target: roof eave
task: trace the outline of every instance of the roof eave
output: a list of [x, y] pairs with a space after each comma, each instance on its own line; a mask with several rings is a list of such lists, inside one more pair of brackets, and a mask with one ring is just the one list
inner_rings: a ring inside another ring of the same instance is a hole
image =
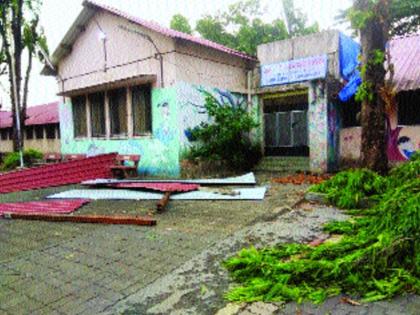
[[[90, 19], [95, 13], [99, 9], [85, 0], [83, 3], [83, 8], [69, 29], [66, 33], [61, 41], [53, 53], [51, 57], [52, 66], [56, 67], [62, 58], [63, 58], [71, 51], [71, 47], [76, 39], [85, 29], [87, 23]], [[49, 66], [45, 65], [41, 72], [42, 75], [51, 76], [55, 76], [56, 74], [54, 70]]]

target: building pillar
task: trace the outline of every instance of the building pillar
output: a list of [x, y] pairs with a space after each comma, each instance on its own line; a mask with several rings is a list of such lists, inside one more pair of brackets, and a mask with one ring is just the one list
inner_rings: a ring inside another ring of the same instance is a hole
[[326, 82], [323, 80], [317, 80], [309, 82], [309, 91], [308, 122], [309, 140], [310, 162], [310, 171], [319, 173], [327, 172], [328, 168], [328, 100]]

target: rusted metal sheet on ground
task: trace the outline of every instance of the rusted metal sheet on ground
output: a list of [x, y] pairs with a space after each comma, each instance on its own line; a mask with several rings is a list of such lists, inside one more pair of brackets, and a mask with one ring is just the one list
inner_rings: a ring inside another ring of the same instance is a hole
[[97, 178], [111, 178], [112, 174], [109, 167], [115, 163], [116, 153], [110, 153], [82, 159], [52, 164], [47, 164], [32, 168], [5, 173], [0, 175], [0, 193], [6, 193], [60, 186], [79, 183], [82, 181], [91, 180]]
[[104, 186], [108, 184], [125, 183], [174, 183], [187, 184], [210, 185], [256, 185], [256, 179], [253, 173], [251, 172], [240, 176], [224, 178], [197, 179], [184, 179], [164, 180], [160, 179], [152, 180], [135, 180], [101, 179], [97, 179], [85, 181], [81, 183], [82, 185], [93, 186]]
[[197, 184], [170, 183], [138, 183], [134, 182], [132, 183], [120, 183], [108, 184], [105, 186], [111, 188], [134, 189], [141, 189], [157, 191], [164, 192], [185, 192], [197, 190], [201, 187]]
[[88, 199], [76, 199], [74, 200], [53, 200], [43, 201], [27, 202], [5, 203], [0, 203], [0, 214], [9, 213], [30, 214], [37, 213], [41, 213], [52, 214], [50, 213], [63, 214], [70, 213], [75, 211], [84, 205], [91, 201]]
[[88, 223], [97, 224], [110, 224], [129, 225], [152, 226], [156, 225], [156, 220], [152, 218], [145, 217], [121, 216], [85, 215], [60, 215], [44, 214], [13, 213], [9, 214], [4, 214], [4, 217], [8, 219], [33, 220], [41, 221], [56, 222]]

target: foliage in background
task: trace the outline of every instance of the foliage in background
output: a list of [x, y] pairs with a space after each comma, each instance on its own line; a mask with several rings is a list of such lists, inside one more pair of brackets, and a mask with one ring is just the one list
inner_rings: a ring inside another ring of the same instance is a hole
[[[206, 15], [197, 21], [195, 29], [202, 37], [221, 44], [250, 54], [255, 55], [257, 46], [260, 44], [316, 32], [319, 30], [316, 23], [307, 27], [307, 20], [305, 15], [299, 10], [295, 8], [293, 0], [284, 0], [285, 14], [287, 22], [281, 19], [276, 19], [271, 22], [264, 22], [263, 16], [267, 10], [261, 7], [260, 0], [242, 0], [233, 4], [224, 12], [219, 12], [215, 15]], [[178, 15], [172, 19], [182, 20], [181, 26], [177, 28], [171, 27], [178, 30], [182, 28], [188, 29], [189, 24], [186, 18]]]
[[[48, 54], [48, 49], [46, 40], [43, 30], [39, 25], [39, 16], [42, 0], [2, 0], [0, 7], [0, 76], [3, 75], [7, 76], [10, 90], [10, 98], [12, 106], [13, 120], [13, 145], [14, 151], [19, 151], [18, 135], [16, 125], [15, 113], [17, 108], [19, 113], [21, 129], [20, 139], [23, 145], [23, 127], [25, 122], [30, 74], [32, 69], [32, 61], [34, 57], [38, 57], [42, 62], [43, 58], [41, 50]], [[21, 64], [24, 57], [26, 60], [25, 67]], [[14, 80], [13, 72], [16, 75]], [[17, 97], [13, 96], [17, 93]]]
[[238, 170], [249, 169], [257, 163], [261, 156], [260, 146], [251, 142], [249, 133], [259, 125], [254, 119], [245, 109], [221, 103], [210, 93], [203, 91], [205, 95], [205, 107], [210, 118], [210, 122], [203, 122], [198, 126], [190, 131], [194, 143], [189, 154], [189, 159], [216, 160], [227, 162], [228, 167]]
[[[320, 303], [330, 296], [345, 294], [361, 297], [363, 303], [390, 298], [405, 292], [420, 294], [420, 181], [418, 167], [413, 167], [419, 160], [416, 156], [414, 160], [398, 167], [387, 177], [380, 180], [376, 174], [369, 174], [362, 170], [362, 176], [367, 176], [370, 187], [376, 186], [375, 181], [387, 181], [387, 190], [378, 196], [378, 202], [372, 209], [355, 211], [358, 216], [344, 222], [331, 222], [324, 227], [327, 232], [343, 234], [339, 242], [327, 241], [317, 247], [298, 244], [287, 244], [272, 248], [258, 250], [254, 248], [244, 249], [224, 263], [232, 276], [240, 285], [235, 287], [226, 295], [229, 300], [236, 301], [295, 301], [300, 302], [307, 300]], [[330, 182], [340, 182], [342, 193], [350, 186], [347, 182], [356, 182], [359, 188], [366, 191], [356, 178], [347, 173], [348, 175], [338, 174], [339, 180], [333, 178]], [[378, 192], [382, 189], [380, 184]]]
[[170, 28], [184, 33], [191, 34], [192, 34], [192, 29], [189, 23], [187, 18], [180, 14], [177, 14], [173, 16], [170, 22]]
[[[390, 0], [390, 36], [399, 36], [418, 32], [420, 28], [420, 0]], [[341, 11], [339, 15], [336, 17], [337, 21], [342, 23], [350, 18], [355, 24], [352, 26], [357, 29], [364, 24], [366, 20], [372, 13], [365, 14], [360, 14], [351, 7]]]
[[[16, 168], [20, 165], [20, 157], [19, 152], [13, 152], [6, 155], [3, 160], [3, 165], [2, 163], [1, 169], [5, 171], [10, 170], [12, 170]], [[28, 167], [32, 166], [36, 161], [42, 159], [43, 155], [40, 151], [33, 149], [28, 149], [23, 152], [23, 157], [25, 166]]]

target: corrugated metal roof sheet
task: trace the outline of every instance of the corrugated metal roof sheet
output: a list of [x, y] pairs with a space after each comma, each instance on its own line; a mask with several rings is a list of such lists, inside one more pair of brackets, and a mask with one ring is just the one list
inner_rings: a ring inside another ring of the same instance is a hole
[[107, 187], [114, 188], [138, 189], [150, 190], [165, 192], [186, 192], [191, 191], [198, 190], [200, 186], [196, 184], [171, 183], [133, 183], [118, 183], [108, 184]]
[[110, 153], [87, 158], [51, 164], [47, 164], [37, 167], [9, 172], [0, 175], [0, 194], [14, 192], [39, 189], [50, 187], [54, 187], [79, 183], [82, 181], [98, 178], [108, 178], [112, 177], [110, 166], [115, 164], [116, 153]]
[[397, 91], [403, 91], [420, 89], [420, 34], [415, 34], [413, 35], [404, 37], [396, 38], [390, 41], [390, 45], [391, 61], [394, 65], [395, 72], [394, 77], [394, 82], [395, 82]]
[[[32, 125], [38, 125], [59, 123], [59, 115], [58, 108], [59, 102], [54, 102], [46, 104], [40, 105], [27, 108], [26, 116], [28, 117], [25, 122], [25, 125], [29, 126]], [[0, 128], [8, 128], [12, 126], [12, 112], [8, 111], [0, 111]]]
[[91, 201], [88, 199], [78, 199], [74, 200], [45, 201], [26, 202], [8, 203], [0, 203], [0, 214], [9, 213], [31, 214], [36, 213], [57, 213], [55, 214], [69, 213], [73, 212], [82, 206]]

